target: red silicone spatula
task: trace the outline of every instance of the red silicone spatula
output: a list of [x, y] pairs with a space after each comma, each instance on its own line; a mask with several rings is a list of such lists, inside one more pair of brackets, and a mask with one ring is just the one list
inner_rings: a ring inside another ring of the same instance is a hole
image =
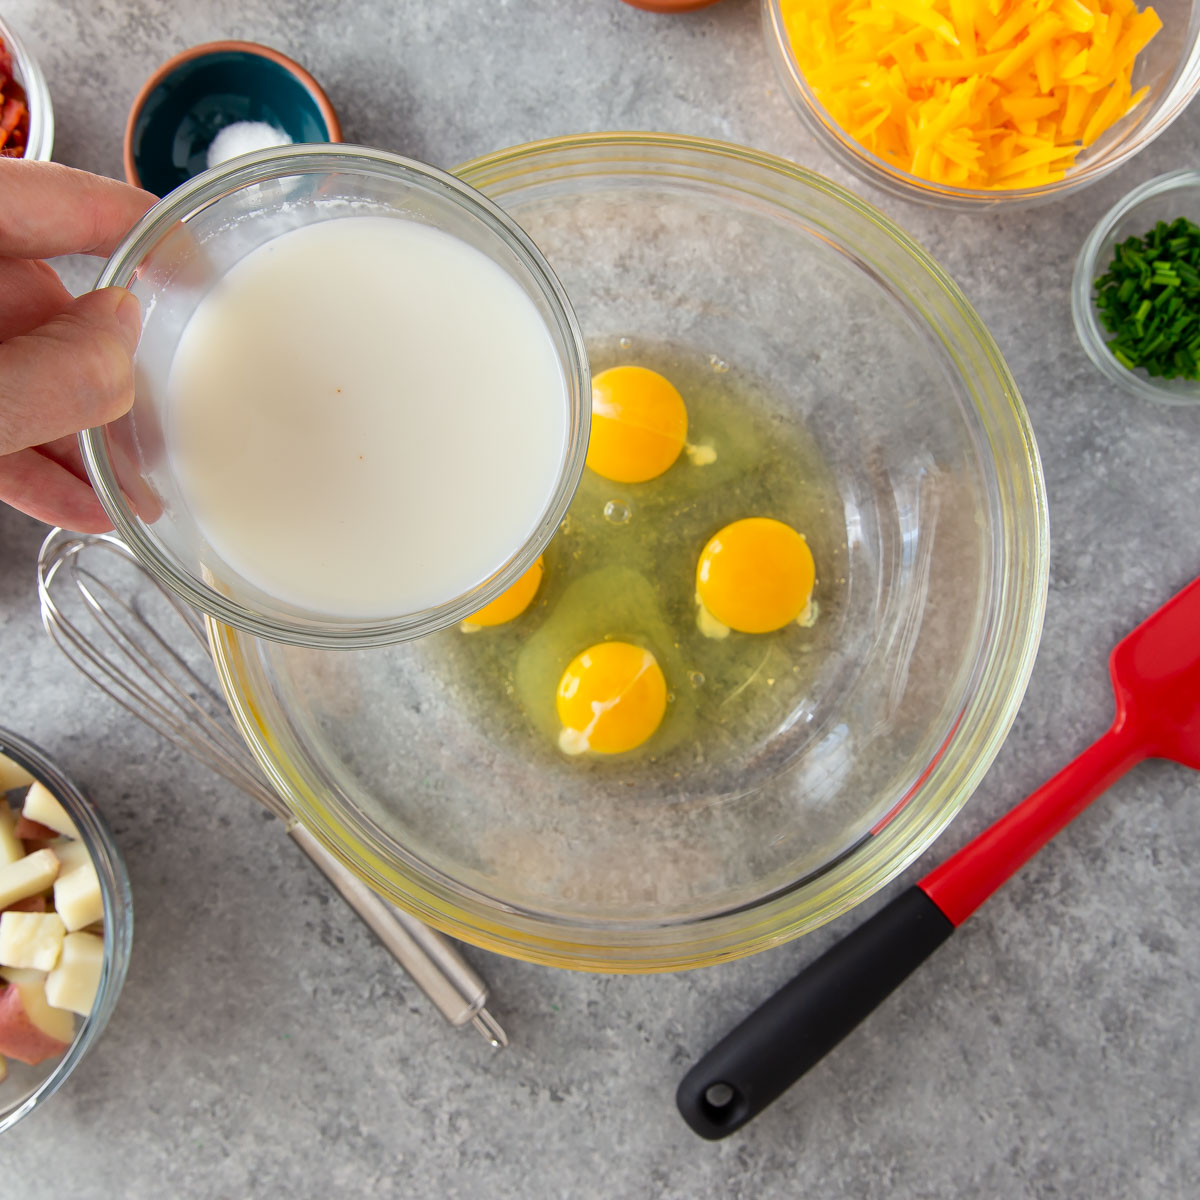
[[692, 1068], [678, 1088], [677, 1104], [694, 1131], [709, 1139], [727, 1136], [758, 1114], [848, 1034], [1008, 878], [1111, 784], [1144, 757], [1162, 757], [1200, 770], [1200, 578], [1193, 581], [1118, 644], [1109, 658], [1117, 711], [1110, 729], [1087, 750], [1004, 817], [837, 944], [777, 992]]

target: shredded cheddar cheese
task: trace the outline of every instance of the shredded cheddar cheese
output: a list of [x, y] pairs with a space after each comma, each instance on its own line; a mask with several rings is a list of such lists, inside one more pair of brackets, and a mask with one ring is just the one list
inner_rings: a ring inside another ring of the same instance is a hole
[[939, 184], [976, 189], [1030, 188], [1062, 179], [1080, 152], [1141, 101], [1148, 89], [1131, 92], [1134, 59], [1163, 26], [1152, 7], [1139, 12], [1133, 0], [780, 0], [793, 55], [821, 104], [843, 131], [870, 152], [901, 169]]

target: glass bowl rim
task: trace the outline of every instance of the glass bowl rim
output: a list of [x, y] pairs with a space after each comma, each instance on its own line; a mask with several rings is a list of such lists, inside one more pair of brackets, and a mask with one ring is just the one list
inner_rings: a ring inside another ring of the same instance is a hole
[[1005, 204], [1012, 208], [1040, 204], [1080, 189], [1106, 176], [1154, 141], [1185, 110], [1200, 88], [1200, 37], [1194, 38], [1190, 47], [1180, 59], [1172, 86], [1163, 97], [1174, 101], [1154, 111], [1148, 128], [1129, 131], [1110, 155], [1066, 176], [1060, 180], [1030, 188], [997, 190], [959, 187], [927, 180], [898, 168], [858, 144], [825, 110], [816, 97], [789, 48], [780, 0], [761, 0], [764, 35], [775, 70], [795, 111], [837, 161], [862, 179], [892, 195], [958, 211], [978, 210]]
[[1191, 391], [1171, 389], [1168, 381], [1160, 381], [1123, 366], [1110, 351], [1096, 315], [1092, 285], [1100, 272], [1099, 256], [1102, 247], [1118, 224], [1131, 214], [1144, 202], [1175, 191], [1194, 190], [1200, 196], [1200, 168], [1183, 168], [1153, 177], [1129, 191], [1099, 219], [1084, 242], [1077, 257], [1071, 285], [1071, 304], [1073, 321], [1079, 341], [1089, 359], [1105, 378], [1137, 398], [1178, 407], [1188, 407], [1200, 404], [1200, 381], [1192, 381]]
[[[813, 903], [807, 916], [785, 911], [797, 887], [713, 916], [681, 919], [630, 932], [625, 923], [615, 921], [603, 928], [539, 913], [531, 920], [505, 904], [477, 905], [472, 896], [447, 896], [434, 880], [385, 861], [378, 848], [357, 839], [339, 815], [325, 806], [318, 789], [298, 785], [290, 764], [274, 760], [278, 747], [253, 694], [241, 688], [247, 649], [235, 631], [209, 620], [209, 636], [220, 682], [235, 719], [261, 768], [302, 822], [346, 866], [374, 888], [448, 934], [491, 950], [547, 965], [601, 972], [675, 971], [736, 958], [779, 943], [836, 917], [896, 876], [931, 844], [970, 796], [1007, 735], [1028, 682], [1040, 635], [1048, 586], [1049, 539], [1045, 487], [1032, 428], [1015, 383], [993, 339], [960, 290], [931, 257], [877, 209], [840, 186], [794, 163], [745, 147], [684, 136], [630, 132], [601, 132], [549, 139], [498, 151], [454, 168], [484, 187], [566, 166], [577, 179], [593, 159], [606, 179], [626, 168], [668, 162], [677, 180], [682, 162], [690, 158], [698, 173], [690, 181], [709, 182], [718, 162], [747, 165], [815, 191], [846, 206], [908, 252], [948, 296], [1006, 400], [1002, 416], [1024, 452], [1008, 468], [1029, 491], [1031, 503], [1020, 519], [1002, 526], [1017, 550], [1025, 550], [1028, 585], [1018, 596], [1006, 575], [997, 583], [993, 616], [1005, 618], [1004, 637], [991, 634], [992, 653], [980, 652], [981, 679], [962, 701], [987, 736], [981, 745], [968, 745], [950, 786], [941, 798], [927, 796], [919, 813], [911, 803], [825, 869], [841, 888]], [[929, 769], [942, 765], [946, 750], [956, 738], [961, 746], [965, 720], [961, 717]], [[907, 802], [927, 788], [927, 771]], [[980, 405], [973, 408], [986, 428], [988, 412]]]
[[0, 750], [50, 789], [73, 820], [98, 872], [104, 908], [104, 956], [99, 990], [91, 1012], [77, 1030], [71, 1045], [45, 1078], [20, 1104], [6, 1113], [0, 1107], [0, 1135], [7, 1131], [55, 1094], [102, 1033], [116, 1005], [126, 977], [132, 944], [134, 918], [130, 882], [123, 856], [106, 821], [73, 780], [37, 745], [7, 728], [0, 728]]
[[22, 156], [25, 161], [50, 161], [52, 157], [54, 134], [54, 119], [52, 103], [48, 85], [40, 65], [19, 34], [0, 15], [0, 36], [11, 52], [22, 84], [30, 101], [29, 110], [30, 121], [27, 151], [32, 147], [32, 152]]
[[386, 620], [342, 621], [313, 619], [295, 622], [265, 615], [228, 597], [184, 571], [148, 537], [125, 501], [106, 445], [105, 426], [84, 430], [79, 436], [80, 450], [91, 482], [116, 531], [150, 575], [205, 615], [268, 640], [312, 648], [355, 649], [392, 644], [444, 628], [488, 604], [516, 581], [542, 552], [568, 507], [583, 469], [590, 421], [590, 377], [583, 335], [566, 292], [539, 250], [515, 221], [484, 195], [447, 172], [397, 154], [347, 143], [294, 144], [246, 155], [197, 175], [154, 205], [129, 232], [103, 266], [95, 288], [127, 285], [147, 251], [184, 214], [197, 214], [229, 194], [264, 180], [349, 169], [403, 180], [458, 205], [511, 252], [546, 303], [566, 354], [564, 372], [569, 408], [567, 438], [556, 486], [531, 536], [500, 569], [471, 592], [440, 605]]

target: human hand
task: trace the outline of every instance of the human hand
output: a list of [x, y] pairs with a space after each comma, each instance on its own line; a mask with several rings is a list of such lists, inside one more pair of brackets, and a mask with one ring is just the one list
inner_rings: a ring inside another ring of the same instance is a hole
[[73, 252], [107, 256], [139, 217], [156, 201], [154, 196], [119, 182], [54, 164], [0, 158], [0, 500], [43, 521], [83, 532], [102, 532], [112, 526], [89, 484], [74, 434], [87, 427], [104, 424], [127, 412], [133, 401], [132, 357], [140, 331], [140, 311], [136, 299], [122, 288], [109, 288], [74, 299], [44, 259]]

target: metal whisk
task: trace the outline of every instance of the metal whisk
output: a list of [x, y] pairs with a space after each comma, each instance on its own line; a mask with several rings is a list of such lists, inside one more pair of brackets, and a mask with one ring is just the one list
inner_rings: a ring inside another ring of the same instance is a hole
[[258, 801], [284, 823], [285, 829], [453, 1026], [470, 1024], [497, 1048], [508, 1044], [505, 1032], [486, 1007], [488, 987], [445, 938], [406, 913], [392, 907], [330, 855], [296, 819], [275, 791], [267, 784], [233, 724], [224, 700], [205, 675], [211, 664], [207, 634], [201, 617], [142, 568], [133, 554], [115, 535], [81, 535], [55, 528], [42, 544], [38, 560], [38, 590], [43, 624], [54, 643], [87, 679], [133, 716]]

